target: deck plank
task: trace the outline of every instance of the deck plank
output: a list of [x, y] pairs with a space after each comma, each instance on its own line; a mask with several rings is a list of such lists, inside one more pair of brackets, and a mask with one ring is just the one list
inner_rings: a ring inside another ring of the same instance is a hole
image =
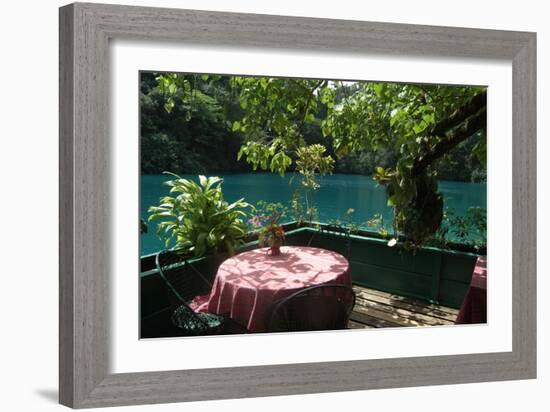
[[408, 318], [377, 309], [371, 307], [358, 300], [355, 305], [354, 312], [363, 314], [382, 320], [391, 324], [394, 326], [423, 326], [417, 320]]
[[364, 296], [368, 299], [373, 300], [392, 305], [405, 309], [416, 311], [424, 310], [425, 311], [434, 311], [433, 315], [437, 317], [447, 318], [454, 321], [459, 311], [458, 309], [448, 307], [441, 305], [433, 304], [410, 298], [377, 290], [355, 285], [353, 287], [356, 294]]
[[438, 309], [436, 305], [424, 306], [413, 305], [398, 301], [389, 299], [375, 295], [363, 294], [359, 294], [357, 298], [362, 298], [375, 303], [389, 306], [398, 309], [421, 314], [428, 317], [440, 319], [452, 323], [456, 320], [457, 314], [446, 313]]
[[361, 312], [354, 310], [349, 318], [354, 322], [363, 324], [369, 327], [375, 328], [392, 327], [400, 327], [401, 325], [392, 322]]
[[428, 316], [424, 314], [403, 309], [373, 301], [360, 298], [358, 298], [355, 306], [359, 305], [358, 310], [374, 311], [377, 313], [383, 313], [382, 316], [387, 317], [388, 320], [391, 320], [404, 326], [424, 326], [447, 325], [454, 324], [454, 322], [436, 317]]
[[368, 328], [429, 326], [450, 325], [454, 324], [458, 311], [455, 309], [433, 304], [359, 286], [355, 284], [353, 287], [357, 297], [356, 304], [350, 317], [349, 328], [357, 329], [361, 327]]
[[359, 322], [355, 321], [350, 319], [348, 322], [348, 328], [351, 329], [365, 329], [374, 328], [374, 326], [369, 325]]

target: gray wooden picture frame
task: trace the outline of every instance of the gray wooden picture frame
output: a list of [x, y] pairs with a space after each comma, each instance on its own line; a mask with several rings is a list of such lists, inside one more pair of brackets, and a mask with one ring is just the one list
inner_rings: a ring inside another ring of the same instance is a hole
[[[60, 202], [59, 399], [62, 404], [76, 408], [297, 394], [536, 378], [536, 33], [320, 19], [77, 3], [60, 8]], [[108, 207], [109, 146], [108, 125], [109, 101], [109, 39], [136, 39], [253, 47], [362, 53], [402, 54], [440, 57], [504, 59], [513, 65], [513, 286], [513, 348], [510, 352], [386, 359], [118, 374], [109, 374], [108, 318], [109, 222]]]

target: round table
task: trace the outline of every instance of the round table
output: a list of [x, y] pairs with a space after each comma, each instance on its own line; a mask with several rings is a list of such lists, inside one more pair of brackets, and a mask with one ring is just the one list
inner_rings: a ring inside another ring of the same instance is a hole
[[208, 302], [201, 307], [202, 310], [218, 314], [228, 314], [234, 320], [247, 328], [249, 332], [261, 332], [265, 330], [265, 314], [268, 307], [274, 302], [299, 290], [310, 286], [330, 283], [341, 284], [351, 286], [351, 276], [347, 259], [338, 253], [320, 248], [283, 246], [279, 256], [271, 256], [267, 254], [267, 248], [261, 248], [241, 253], [224, 261], [219, 267]]

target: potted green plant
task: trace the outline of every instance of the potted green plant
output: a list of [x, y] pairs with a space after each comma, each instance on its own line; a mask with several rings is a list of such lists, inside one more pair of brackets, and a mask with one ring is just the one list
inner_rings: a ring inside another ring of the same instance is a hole
[[210, 253], [227, 252], [231, 255], [235, 253], [237, 248], [244, 243], [247, 227], [244, 219], [246, 215], [245, 210], [251, 206], [242, 199], [230, 204], [224, 200], [221, 186], [223, 178], [199, 176], [199, 183], [183, 178], [171, 173], [167, 173], [175, 178], [164, 183], [170, 187], [170, 195], [161, 199], [159, 206], [149, 207], [150, 216], [149, 221], [160, 220], [157, 227], [157, 234], [164, 240], [167, 248], [174, 243], [173, 248], [183, 254], [192, 255], [196, 257], [203, 256]]

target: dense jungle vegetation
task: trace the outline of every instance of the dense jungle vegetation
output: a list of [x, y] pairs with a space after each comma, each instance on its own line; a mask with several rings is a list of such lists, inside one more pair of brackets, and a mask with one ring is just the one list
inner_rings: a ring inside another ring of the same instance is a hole
[[[238, 154], [247, 139], [247, 133], [234, 126], [247, 114], [241, 103], [241, 90], [246, 84], [229, 84], [233, 78], [192, 75], [185, 75], [188, 90], [164, 84], [158, 80], [160, 74], [143, 72], [141, 76], [140, 93], [141, 127], [141, 174], [159, 174], [167, 170], [181, 174], [214, 174], [248, 172], [253, 171], [253, 166], [244, 159], [238, 160]], [[309, 104], [308, 119], [301, 124], [301, 132], [305, 145], [320, 144], [326, 148], [326, 153], [334, 159], [333, 173], [372, 175], [377, 166], [389, 167], [396, 163], [399, 153], [395, 146], [380, 147], [376, 150], [369, 146], [360, 147], [337, 156], [333, 140], [325, 137], [322, 131], [322, 121], [327, 117], [327, 104], [323, 102], [323, 94], [314, 94], [315, 104]], [[439, 161], [436, 167], [439, 179], [472, 182], [483, 182], [486, 178], [485, 166], [472, 153], [484, 137], [482, 133], [476, 133], [470, 138], [462, 142]], [[340, 82], [333, 85], [335, 104], [350, 96], [360, 87], [361, 83]]]

